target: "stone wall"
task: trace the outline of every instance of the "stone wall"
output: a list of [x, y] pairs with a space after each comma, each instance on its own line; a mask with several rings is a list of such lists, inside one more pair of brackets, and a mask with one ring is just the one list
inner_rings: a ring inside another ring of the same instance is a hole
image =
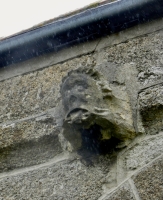
[[[51, 54], [6, 68], [0, 70], [0, 88], [1, 92], [0, 105], [0, 200], [25, 199], [54, 199], [58, 200], [65, 199], [81, 199], [118, 200], [163, 199], [162, 178], [163, 174], [162, 170], [163, 166], [162, 158], [163, 154], [163, 99], [163, 20], [158, 20], [147, 24], [140, 25], [131, 29], [126, 30], [117, 34], [105, 37], [93, 42], [72, 47], [56, 54]], [[116, 120], [108, 119], [113, 123], [116, 121], [116, 126], [132, 127], [133, 137], [127, 137], [123, 145], [113, 146], [108, 152], [102, 153], [92, 153], [89, 149], [83, 150], [82, 154], [72, 148], [71, 142], [65, 138], [63, 132], [64, 116], [65, 116], [60, 89], [62, 83], [62, 79], [71, 71], [80, 68], [86, 70], [91, 68], [98, 71], [109, 85], [112, 97], [107, 99], [107, 104], [111, 112]]]

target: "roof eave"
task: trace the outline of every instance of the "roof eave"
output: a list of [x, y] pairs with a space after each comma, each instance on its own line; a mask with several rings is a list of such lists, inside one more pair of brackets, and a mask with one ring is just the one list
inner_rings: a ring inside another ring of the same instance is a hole
[[44, 26], [6, 39], [0, 42], [0, 67], [11, 65], [17, 63], [51, 52], [56, 52], [64, 48], [81, 43], [90, 41], [109, 34], [115, 33], [139, 24], [163, 17], [163, 0], [121, 0], [84, 11], [80, 13]]

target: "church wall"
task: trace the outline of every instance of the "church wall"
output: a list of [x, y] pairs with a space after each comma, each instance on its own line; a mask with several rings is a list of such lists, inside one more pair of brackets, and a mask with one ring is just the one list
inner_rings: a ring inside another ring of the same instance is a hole
[[[1, 93], [0, 104], [0, 200], [23, 199], [61, 199], [95, 199], [103, 200], [130, 199], [136, 200], [145, 199], [163, 199], [162, 177], [163, 135], [163, 34], [163, 20], [156, 20], [97, 40], [86, 44], [81, 44], [54, 54], [45, 55], [39, 58], [32, 59], [28, 61], [4, 68], [0, 70], [0, 89]], [[111, 89], [111, 96], [107, 100], [108, 108], [115, 119], [116, 127], [120, 126], [124, 124], [125, 129], [130, 130], [132, 137], [127, 135], [122, 147], [113, 146], [113, 148], [105, 154], [101, 153], [94, 154], [90, 153], [89, 149], [80, 154], [71, 144], [63, 133], [63, 127], [65, 119], [65, 114], [61, 89], [63, 83], [63, 79], [70, 71], [83, 68], [85, 71], [92, 68], [101, 73], [102, 80], [108, 84]]]

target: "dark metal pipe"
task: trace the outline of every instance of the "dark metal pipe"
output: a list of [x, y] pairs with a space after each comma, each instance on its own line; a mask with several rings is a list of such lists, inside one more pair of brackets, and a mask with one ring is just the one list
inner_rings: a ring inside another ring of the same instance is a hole
[[114, 33], [129, 28], [138, 24], [150, 21], [159, 18], [163, 18], [163, 0], [121, 0], [113, 3], [104, 5], [99, 7], [87, 10], [83, 12], [67, 18], [63, 19], [28, 32], [23, 33], [1, 41], [0, 44], [0, 67], [2, 67], [24, 61], [31, 58], [36, 57], [49, 52], [56, 52], [64, 48], [77, 44], [88, 41], [93, 40], [102, 36]]

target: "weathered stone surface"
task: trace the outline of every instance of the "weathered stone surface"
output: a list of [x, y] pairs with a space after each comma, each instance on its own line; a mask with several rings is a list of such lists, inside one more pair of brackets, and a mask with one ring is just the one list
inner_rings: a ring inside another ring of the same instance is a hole
[[160, 83], [160, 84], [152, 86], [143, 90], [143, 91], [139, 93], [139, 105], [140, 111], [143, 111], [147, 109], [151, 109], [153, 107], [160, 107], [158, 106], [163, 105], [163, 83]]
[[157, 160], [156, 160], [151, 164], [143, 169], [136, 175], [132, 176], [134, 181], [140, 196], [142, 200], [162, 200], [163, 198], [163, 161], [163, 157], [162, 157]]
[[126, 172], [128, 174], [135, 172], [133, 171], [142, 167], [154, 159], [159, 156], [163, 153], [163, 133], [160, 133], [160, 134], [154, 137], [150, 137], [141, 141], [137, 143], [122, 154], [120, 154], [119, 159], [121, 159], [122, 164], [121, 167], [122, 167], [124, 171], [123, 176]]
[[[137, 115], [137, 109], [136, 111], [137, 104], [136, 100], [138, 99], [138, 93], [141, 88], [156, 84], [159, 82], [163, 81], [162, 54], [163, 54], [162, 47], [162, 42], [163, 32], [159, 30], [158, 32], [129, 40], [124, 43], [119, 44], [111, 47], [107, 47], [101, 51], [98, 55], [98, 59], [97, 63], [100, 64], [110, 62], [108, 63], [113, 63], [119, 65], [119, 76], [117, 72], [117, 76], [121, 78], [122, 82], [118, 81], [116, 85], [127, 83], [126, 86], [129, 90], [132, 108], [134, 112], [133, 111], [134, 125], [138, 132], [144, 132], [144, 129], [142, 125], [141, 121]], [[137, 73], [132, 77], [130, 72], [128, 77], [122, 75], [121, 71], [124, 66], [128, 66], [128, 70], [126, 68], [126, 76], [128, 71], [134, 72], [136, 68]], [[163, 126], [160, 123], [161, 120], [157, 120], [158, 126]], [[132, 78], [133, 81], [127, 81]], [[147, 126], [151, 123], [149, 121], [148, 125], [144, 125]], [[153, 121], [154, 125], [156, 121]], [[151, 130], [150, 128], [150, 132], [152, 132]], [[113, 82], [116, 83], [116, 81]], [[160, 114], [161, 117], [161, 111]]]
[[34, 165], [47, 162], [50, 159], [62, 152], [62, 149], [60, 144], [58, 140], [58, 133], [54, 131], [55, 132], [50, 135], [46, 135], [41, 138], [27, 141], [21, 141], [20, 143], [12, 145], [8, 147], [0, 149], [0, 172], [12, 170], [18, 168], [20, 168]]
[[58, 163], [48, 167], [35, 170], [14, 175], [8, 177], [0, 178], [0, 195], [1, 199], [24, 199], [29, 200], [34, 199], [43, 200], [41, 199], [48, 200], [71, 199], [76, 200], [78, 199], [83, 200], [88, 199], [93, 200], [97, 200], [101, 196], [102, 192], [102, 186], [106, 181], [106, 176], [109, 170], [110, 159], [100, 158], [94, 165], [96, 166], [91, 166], [87, 167], [80, 162], [80, 160], [69, 160]]
[[55, 130], [56, 126], [56, 121], [52, 116], [48, 115], [44, 115], [44, 116], [33, 118], [34, 119], [24, 120], [22, 121], [9, 124], [4, 124], [0, 126], [0, 147], [2, 148], [7, 147], [11, 145], [21, 143], [21, 141], [27, 141], [40, 138], [45, 135], [50, 135]]
[[40, 117], [33, 119], [24, 121], [6, 126], [1, 126], [0, 129], [0, 172], [10, 170], [16, 168], [24, 167], [34, 165], [48, 161], [49, 159], [62, 152], [61, 145], [58, 138], [59, 130], [55, 125], [56, 125], [54, 118], [45, 115], [45, 116]]
[[111, 62], [116, 63], [122, 65], [127, 64], [134, 65], [135, 65], [138, 71], [138, 79], [141, 84], [144, 85], [158, 81], [162, 79], [163, 70], [162, 66], [163, 62], [162, 55], [163, 54], [162, 43], [163, 31], [157, 31], [159, 32], [132, 39], [127, 41], [123, 43], [107, 48], [104, 49], [101, 53], [99, 57], [99, 62]]
[[141, 117], [143, 126], [148, 134], [155, 134], [162, 130], [163, 128], [163, 83], [160, 83], [160, 84], [144, 89], [139, 95], [138, 101], [139, 103], [139, 110]]
[[94, 59], [93, 55], [87, 55], [80, 58], [76, 58], [66, 62], [62, 64], [55, 65], [42, 70], [30, 73], [26, 75], [16, 77], [6, 80], [2, 81], [0, 85], [1, 94], [0, 103], [0, 122], [4, 122], [8, 120], [10, 121], [14, 119], [20, 119], [29, 116], [33, 114], [39, 113], [51, 108], [56, 107], [59, 100], [59, 96], [60, 96], [59, 92], [61, 80], [64, 75], [70, 70], [75, 68], [80, 65], [82, 65], [86, 67], [90, 65], [94, 65]]
[[111, 194], [104, 198], [103, 200], [136, 200], [135, 196], [134, 195], [128, 182], [127, 182], [122, 185], [123, 186], [118, 187], [118, 189]]

